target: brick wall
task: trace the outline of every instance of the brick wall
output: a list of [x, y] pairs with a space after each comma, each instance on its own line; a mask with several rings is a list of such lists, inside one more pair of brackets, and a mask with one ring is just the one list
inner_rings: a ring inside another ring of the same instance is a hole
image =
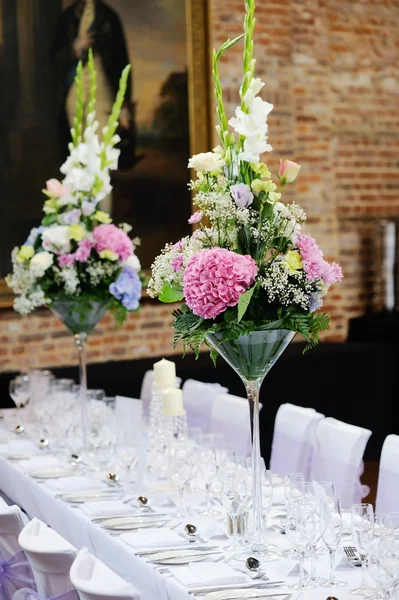
[[[309, 213], [307, 231], [317, 238], [328, 259], [340, 261], [345, 275], [343, 282], [331, 289], [324, 307], [331, 317], [331, 328], [322, 338], [341, 343], [346, 338], [348, 319], [364, 313], [371, 303], [373, 264], [373, 244], [377, 220], [399, 215], [399, 28], [399, 0], [258, 0], [256, 38], [257, 73], [266, 83], [262, 96], [276, 106], [269, 118], [269, 139], [275, 150], [269, 160], [269, 167], [276, 170], [279, 157], [290, 158], [302, 164], [300, 178], [285, 196], [298, 202]], [[72, 364], [76, 362], [72, 341], [59, 322], [46, 310], [22, 319], [8, 310], [0, 314], [0, 370], [20, 369], [23, 365], [39, 367]], [[105, 316], [89, 340], [89, 360], [99, 362], [173, 353], [170, 307], [147, 300], [142, 310], [131, 316], [123, 329], [115, 329], [110, 316]], [[212, 39], [211, 44], [218, 47], [226, 38], [241, 34], [244, 5], [243, 0], [213, 0], [210, 18]], [[240, 78], [242, 44], [230, 50], [223, 60], [221, 69], [225, 98], [230, 114], [235, 108]]]

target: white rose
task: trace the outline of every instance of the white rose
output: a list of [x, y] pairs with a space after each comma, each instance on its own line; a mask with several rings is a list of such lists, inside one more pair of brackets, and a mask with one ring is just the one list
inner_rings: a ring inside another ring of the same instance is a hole
[[123, 266], [129, 267], [133, 269], [137, 272], [141, 270], [141, 264], [138, 258], [135, 254], [133, 254], [127, 258], [123, 263]]
[[202, 153], [195, 155], [190, 159], [188, 163], [188, 167], [194, 169], [198, 172], [209, 172], [218, 171], [225, 165], [225, 161], [219, 154], [212, 152], [208, 152], [206, 153]]
[[86, 168], [73, 167], [66, 176], [64, 181], [65, 185], [69, 186], [72, 191], [83, 191], [90, 192], [94, 184], [95, 179], [95, 175]]
[[42, 235], [42, 244], [44, 249], [47, 250], [55, 249], [60, 251], [63, 253], [69, 253], [71, 249], [70, 242], [69, 234], [69, 230], [68, 226], [63, 226], [59, 225], [59, 226], [50, 227], [45, 230]]
[[31, 271], [38, 275], [42, 275], [53, 263], [53, 255], [46, 251], [42, 251], [34, 255], [31, 260], [29, 266]]

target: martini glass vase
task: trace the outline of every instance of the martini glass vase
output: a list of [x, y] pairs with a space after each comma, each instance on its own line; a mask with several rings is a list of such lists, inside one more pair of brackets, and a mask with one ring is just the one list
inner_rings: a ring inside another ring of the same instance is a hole
[[253, 523], [254, 531], [251, 549], [255, 554], [260, 554], [263, 558], [267, 558], [269, 547], [264, 537], [262, 499], [262, 473], [260, 441], [259, 406], [260, 389], [266, 375], [295, 336], [295, 332], [283, 329], [273, 329], [273, 322], [266, 328], [261, 328], [231, 341], [222, 341], [223, 333], [219, 332], [206, 335], [208, 344], [217, 351], [236, 372], [242, 380], [245, 386], [250, 409], [252, 470], [253, 516]]
[[66, 326], [73, 335], [79, 358], [79, 370], [81, 425], [81, 452], [88, 452], [90, 440], [91, 426], [89, 403], [87, 396], [86, 346], [88, 337], [107, 310], [109, 304], [105, 301], [96, 300], [82, 296], [74, 297], [54, 299], [50, 306], [52, 311]]

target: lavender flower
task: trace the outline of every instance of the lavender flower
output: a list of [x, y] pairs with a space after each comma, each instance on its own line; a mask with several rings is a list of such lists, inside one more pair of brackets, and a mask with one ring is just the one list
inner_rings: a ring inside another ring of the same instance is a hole
[[230, 187], [230, 192], [236, 204], [240, 208], [246, 208], [252, 204], [254, 196], [249, 187], [249, 186], [243, 183], [239, 183]]
[[64, 215], [63, 216], [63, 222], [67, 225], [71, 225], [78, 224], [80, 221], [81, 214], [82, 214], [80, 209], [76, 208], [62, 214]]
[[37, 238], [43, 231], [45, 229], [44, 226], [40, 225], [39, 227], [35, 228], [32, 229], [27, 239], [24, 244], [26, 246], [34, 246], [35, 243]]
[[135, 270], [128, 267], [124, 267], [116, 281], [109, 285], [109, 292], [118, 300], [120, 301], [127, 310], [136, 310], [139, 306], [139, 301], [141, 297], [142, 289], [142, 283], [139, 276]]
[[87, 200], [82, 201], [82, 212], [84, 216], [89, 216], [95, 212], [97, 204], [98, 203]]

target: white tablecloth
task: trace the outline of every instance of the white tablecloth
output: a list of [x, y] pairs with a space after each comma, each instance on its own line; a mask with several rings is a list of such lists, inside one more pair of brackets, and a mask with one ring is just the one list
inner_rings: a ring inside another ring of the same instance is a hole
[[[170, 575], [159, 573], [154, 566], [134, 554], [134, 550], [117, 537], [112, 536], [98, 525], [92, 523], [88, 517], [78, 508], [72, 506], [55, 497], [53, 491], [43, 483], [34, 479], [20, 469], [17, 461], [9, 461], [0, 456], [0, 491], [25, 510], [30, 518], [36, 517], [45, 522], [58, 532], [77, 548], [86, 547], [100, 559], [127, 581], [134, 585], [140, 593], [143, 600], [188, 600], [193, 597], [183, 586]], [[346, 580], [349, 586], [338, 590], [340, 600], [350, 597], [348, 590], [360, 584], [361, 569], [348, 565], [344, 568], [336, 570], [338, 578]], [[321, 588], [309, 592], [302, 598], [308, 600], [319, 600], [335, 594], [333, 589]], [[282, 548], [288, 548], [289, 544], [285, 537], [272, 529], [268, 540]], [[286, 580], [289, 585], [298, 579], [298, 573], [292, 573]], [[277, 515], [280, 509], [276, 506], [273, 510]], [[273, 563], [266, 563], [266, 569], [269, 564], [272, 569]], [[346, 538], [344, 543], [351, 543]], [[323, 557], [325, 562], [328, 557]]]

